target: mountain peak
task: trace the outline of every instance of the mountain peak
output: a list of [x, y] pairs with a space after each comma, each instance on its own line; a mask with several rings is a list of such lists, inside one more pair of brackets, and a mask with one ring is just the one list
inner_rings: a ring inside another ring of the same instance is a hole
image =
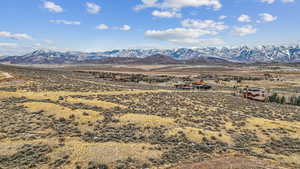
[[145, 62], [146, 64], [173, 63], [195, 59], [200, 62], [203, 57], [206, 61], [208, 57], [210, 61], [220, 61], [224, 60], [238, 62], [244, 62], [248, 63], [259, 62], [299, 62], [300, 60], [300, 50], [299, 45], [293, 47], [287, 46], [261, 45], [263, 46], [258, 47], [240, 46], [242, 47], [229, 48], [225, 47], [221, 48], [209, 47], [192, 49], [188, 48], [168, 49], [128, 49], [99, 52], [92, 52], [88, 53], [84, 52], [63, 52], [46, 49], [40, 49], [28, 54], [21, 56], [4, 57], [0, 59], [0, 61], [10, 61], [13, 63], [30, 63], [28, 64], [43, 63], [45, 64], [50, 63], [81, 63], [87, 61], [92, 63], [94, 61], [100, 63], [102, 58], [116, 58], [112, 60], [119, 60], [123, 58], [125, 60], [129, 58], [140, 60], [137, 62]]
[[48, 49], [39, 49], [32, 52], [33, 55], [40, 54], [51, 53], [55, 52], [55, 51]]

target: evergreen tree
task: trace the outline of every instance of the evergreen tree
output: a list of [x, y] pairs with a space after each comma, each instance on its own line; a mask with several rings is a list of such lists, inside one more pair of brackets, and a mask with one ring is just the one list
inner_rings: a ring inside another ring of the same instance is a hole
[[269, 101], [272, 102], [277, 102], [277, 96], [278, 98], [277, 93], [273, 93], [270, 97], [269, 95]]
[[285, 104], [286, 100], [284, 96], [282, 96], [280, 100], [280, 102], [281, 104]]
[[290, 99], [290, 104], [295, 105], [296, 105], [296, 97], [294, 96], [293, 95]]
[[296, 100], [296, 105], [300, 106], [300, 95]]

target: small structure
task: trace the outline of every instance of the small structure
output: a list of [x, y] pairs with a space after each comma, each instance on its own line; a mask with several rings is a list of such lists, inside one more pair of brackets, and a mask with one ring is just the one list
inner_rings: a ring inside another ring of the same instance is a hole
[[244, 93], [243, 91], [244, 97], [245, 98], [253, 100], [260, 101], [264, 102], [267, 101], [267, 94], [265, 90], [264, 89], [256, 88], [244, 88]]
[[205, 89], [206, 90], [211, 89], [211, 86], [207, 85], [207, 83], [202, 80], [201, 81], [193, 82], [192, 85], [194, 89]]
[[191, 83], [187, 82], [186, 82], [175, 84], [175, 88], [180, 89], [186, 90], [199, 89], [204, 89], [206, 90], [211, 89], [211, 86], [207, 85], [207, 83], [203, 81], [198, 81], [196, 82]]
[[191, 85], [207, 85], [207, 83], [202, 80], [199, 81], [191, 83], [193, 84]]
[[192, 90], [193, 88], [193, 86], [189, 84], [185, 83], [178, 83], [180, 84], [176, 84], [175, 87], [175, 88], [185, 90]]

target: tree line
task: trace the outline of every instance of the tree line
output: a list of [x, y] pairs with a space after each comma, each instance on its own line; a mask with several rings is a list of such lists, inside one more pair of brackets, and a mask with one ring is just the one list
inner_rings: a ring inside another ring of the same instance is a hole
[[300, 96], [296, 97], [298, 96], [294, 96], [290, 97], [289, 101], [285, 96], [280, 96], [276, 93], [273, 93], [272, 95], [268, 97], [268, 101], [271, 102], [282, 104], [288, 104], [300, 106]]

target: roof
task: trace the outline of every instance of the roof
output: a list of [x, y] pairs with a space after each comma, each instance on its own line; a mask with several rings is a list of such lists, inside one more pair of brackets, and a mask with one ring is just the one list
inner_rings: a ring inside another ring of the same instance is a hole
[[261, 91], [265, 89], [255, 88], [248, 88], [248, 91]]
[[191, 83], [194, 85], [203, 85], [208, 84], [206, 82], [202, 81], [198, 81], [196, 82]]

